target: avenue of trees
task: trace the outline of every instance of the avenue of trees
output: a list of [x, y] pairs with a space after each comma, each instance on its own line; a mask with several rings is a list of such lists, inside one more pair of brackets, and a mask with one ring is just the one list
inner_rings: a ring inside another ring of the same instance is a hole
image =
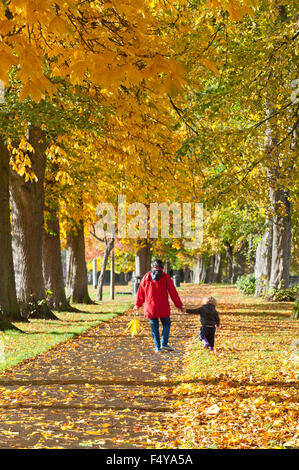
[[[55, 319], [54, 310], [73, 310], [73, 303], [89, 303], [86, 260], [86, 241], [101, 245], [101, 262], [106, 268], [109, 255], [116, 253], [115, 263], [142, 274], [149, 269], [151, 255], [160, 256], [175, 269], [193, 269], [193, 282], [236, 282], [242, 274], [255, 273], [255, 295], [268, 295], [290, 285], [290, 274], [298, 273], [298, 143], [299, 81], [296, 66], [298, 50], [298, 21], [295, 1], [242, 0], [93, 0], [0, 0], [0, 329], [13, 328], [12, 322], [38, 318]], [[128, 204], [139, 202], [148, 207], [150, 203], [201, 202], [204, 208], [204, 234], [202, 247], [195, 250], [185, 250], [183, 241], [172, 236], [168, 239], [126, 239], [116, 233], [115, 238], [98, 240], [95, 236], [96, 208], [101, 201], [116, 204], [120, 194], [125, 194]], [[64, 284], [61, 256], [62, 247], [67, 252], [67, 276]], [[101, 299], [101, 285], [97, 297]]]

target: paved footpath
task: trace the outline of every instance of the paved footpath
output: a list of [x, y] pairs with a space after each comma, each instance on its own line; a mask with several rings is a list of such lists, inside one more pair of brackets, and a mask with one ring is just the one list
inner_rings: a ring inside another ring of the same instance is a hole
[[[175, 348], [174, 352], [154, 353], [149, 322], [142, 317], [142, 331], [136, 336], [132, 337], [125, 331], [128, 322], [132, 317], [127, 313], [105, 322], [73, 339], [59, 345], [47, 352], [14, 368], [0, 376], [0, 390], [5, 399], [0, 402], [0, 448], [107, 448], [154, 448], [158, 446], [166, 447], [165, 430], [172, 414], [175, 397], [171, 392], [183, 365], [183, 358], [188, 340], [198, 333], [199, 319], [194, 316], [186, 316], [173, 309], [171, 316], [172, 322], [170, 344]], [[191, 305], [196, 303], [196, 297], [188, 295], [183, 296], [185, 304]]]

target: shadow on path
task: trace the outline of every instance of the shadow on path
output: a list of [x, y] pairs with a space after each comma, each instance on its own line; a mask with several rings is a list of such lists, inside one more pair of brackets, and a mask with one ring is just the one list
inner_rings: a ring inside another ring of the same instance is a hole
[[78, 448], [85, 447], [108, 448], [135, 448], [156, 447], [165, 443], [164, 431], [173, 412], [173, 401], [177, 398], [171, 394], [172, 388], [178, 384], [176, 377], [182, 370], [182, 363], [186, 342], [197, 332], [199, 319], [195, 318], [190, 319], [174, 310], [172, 314], [172, 321], [170, 343], [174, 348], [174, 352], [155, 353], [148, 321], [141, 317], [142, 331], [133, 338], [125, 330], [129, 321], [132, 317], [127, 313], [102, 323], [34, 358], [30, 359], [7, 371], [0, 378], [0, 448]]

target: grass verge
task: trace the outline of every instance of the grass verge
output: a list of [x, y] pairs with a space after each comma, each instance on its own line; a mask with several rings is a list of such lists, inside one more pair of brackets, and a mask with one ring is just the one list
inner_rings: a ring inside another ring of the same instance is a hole
[[[74, 305], [80, 312], [54, 312], [60, 320], [33, 320], [26, 324], [20, 323], [14, 323], [21, 331], [0, 332], [0, 371], [11, 367], [25, 360], [36, 356], [47, 351], [54, 346], [71, 338], [91, 328], [96, 326], [100, 323], [111, 319], [129, 309], [133, 304], [133, 297], [124, 293], [130, 289], [119, 286], [117, 290], [116, 300], [107, 300], [109, 287], [105, 285], [104, 290], [105, 297], [103, 301], [90, 305], [81, 304]], [[96, 290], [90, 287], [90, 297], [95, 300]]]
[[[171, 427], [172, 445], [179, 448], [293, 448], [299, 447], [298, 432], [298, 399], [297, 390], [298, 368], [298, 353], [294, 344], [298, 338], [298, 321], [291, 320], [292, 303], [287, 302], [273, 303], [241, 295], [234, 286], [197, 286], [197, 288], [189, 287], [190, 303], [198, 291], [204, 296], [211, 294], [218, 298], [218, 310], [221, 315], [222, 327], [216, 334], [216, 353], [204, 350], [196, 334], [189, 343], [185, 359], [184, 375], [178, 378], [185, 382], [175, 389], [178, 398], [176, 415]], [[196, 332], [200, 329], [199, 318], [194, 322], [198, 322]]]

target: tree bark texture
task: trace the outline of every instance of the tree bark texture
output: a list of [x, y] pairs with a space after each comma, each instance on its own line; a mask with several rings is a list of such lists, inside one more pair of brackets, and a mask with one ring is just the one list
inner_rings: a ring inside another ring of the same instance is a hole
[[[272, 253], [271, 273], [270, 282], [270, 290], [289, 287], [291, 247], [291, 208], [288, 196], [288, 191], [280, 190], [279, 189], [273, 190], [271, 187], [270, 192], [271, 202], [275, 212], [273, 218], [273, 230]], [[284, 214], [280, 214], [279, 205], [281, 208], [281, 202], [283, 206]]]
[[232, 281], [233, 277], [233, 247], [227, 242], [224, 243], [226, 251], [227, 267], [227, 274], [228, 282], [234, 282]]
[[114, 252], [114, 248], [112, 248], [110, 255], [111, 259], [110, 272], [110, 300], [114, 300], [115, 296], [115, 263]]
[[97, 300], [101, 301], [103, 297], [103, 291], [104, 279], [108, 261], [109, 256], [114, 246], [114, 237], [109, 240], [105, 240], [105, 250], [102, 262], [101, 271], [98, 279], [97, 294]]
[[297, 291], [296, 298], [292, 314], [292, 318], [298, 320], [299, 318], [299, 288]]
[[47, 223], [43, 235], [43, 274], [46, 291], [51, 291], [51, 294], [47, 294], [48, 305], [52, 308], [59, 311], [74, 311], [75, 309], [71, 307], [66, 297], [63, 274], [61, 255], [60, 230], [58, 216], [55, 210], [48, 208], [49, 218], [48, 216]]
[[221, 283], [222, 281], [222, 260], [223, 262], [221, 253], [217, 253], [214, 255], [215, 261], [214, 259], [214, 264], [213, 283]]
[[265, 295], [269, 287], [270, 278], [271, 274], [272, 254], [273, 228], [272, 221], [269, 221], [269, 225], [263, 236], [262, 240], [258, 245], [256, 251], [255, 274], [256, 283], [255, 296], [261, 296]]
[[19, 301], [22, 316], [34, 318], [57, 319], [46, 303], [42, 264], [42, 245], [44, 225], [44, 179], [46, 160], [45, 152], [46, 144], [43, 132], [37, 128], [30, 128], [29, 133], [29, 140], [35, 151], [30, 156], [32, 165], [32, 169], [38, 180], [25, 182], [24, 177], [19, 175], [13, 170], [10, 171], [10, 189], [12, 213], [12, 237], [13, 255], [16, 283], [17, 297]]
[[138, 277], [142, 278], [151, 268], [151, 256], [150, 245], [148, 242], [146, 245], [138, 249], [136, 253], [135, 260], [135, 273], [136, 277]]
[[85, 258], [84, 224], [81, 221], [80, 225], [67, 233], [67, 268], [66, 291], [67, 298], [70, 302], [87, 304], [92, 302], [89, 296], [88, 289], [88, 283], [87, 270]]
[[203, 255], [199, 257], [196, 265], [194, 271], [194, 278], [193, 282], [197, 284], [204, 283], [221, 283], [222, 277], [222, 255], [219, 253], [217, 253], [208, 257]]
[[5, 330], [14, 328], [10, 320], [22, 321], [17, 300], [16, 292], [15, 279], [13, 265], [12, 247], [10, 218], [9, 197], [9, 153], [3, 140], [0, 138], [0, 330]]
[[203, 283], [207, 283], [209, 271], [209, 266], [210, 258], [208, 258], [203, 255], [198, 258], [194, 271], [194, 273], [193, 282], [197, 284]]
[[[291, 257], [291, 205], [289, 199], [289, 189], [282, 186], [281, 177], [280, 157], [278, 144], [279, 140], [277, 124], [273, 121], [268, 120], [267, 125], [265, 139], [265, 150], [267, 158], [267, 173], [269, 189], [269, 195], [273, 218], [273, 229], [272, 252], [271, 265], [270, 286], [270, 296], [274, 289], [285, 288], [289, 288], [290, 255]], [[275, 108], [269, 99], [266, 109], [267, 118], [275, 113]]]

